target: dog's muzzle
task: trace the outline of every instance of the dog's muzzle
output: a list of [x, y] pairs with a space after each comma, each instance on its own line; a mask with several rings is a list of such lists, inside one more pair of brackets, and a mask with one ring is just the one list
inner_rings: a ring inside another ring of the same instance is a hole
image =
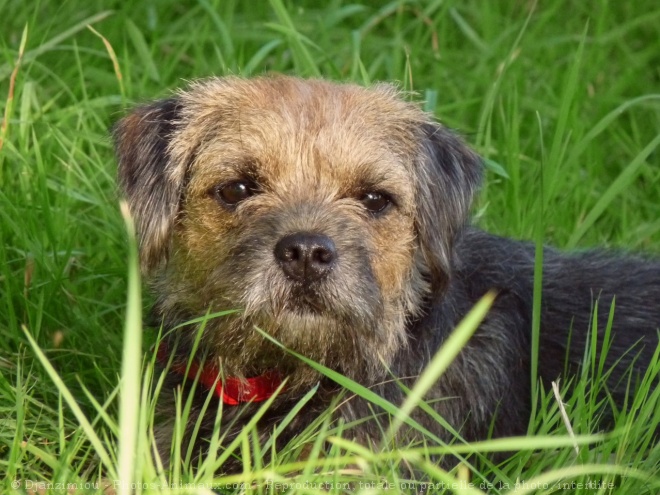
[[326, 277], [336, 264], [337, 252], [333, 239], [325, 235], [306, 232], [297, 232], [283, 237], [278, 241], [274, 249], [274, 255], [287, 278], [306, 285], [316, 282]]

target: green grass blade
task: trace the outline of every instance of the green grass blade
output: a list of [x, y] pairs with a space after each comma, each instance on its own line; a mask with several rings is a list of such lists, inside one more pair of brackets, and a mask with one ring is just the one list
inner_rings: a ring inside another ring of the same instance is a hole
[[[41, 44], [36, 48], [25, 52], [23, 59], [24, 64], [30, 62], [46, 52], [55, 49], [59, 44], [83, 30], [89, 25], [95, 24], [105, 19], [113, 14], [113, 11], [104, 11], [86, 18], [60, 34], [55, 36], [51, 39]], [[0, 80], [5, 79], [12, 71], [12, 66], [8, 63], [0, 65]]]
[[139, 413], [142, 354], [142, 315], [141, 282], [139, 270], [138, 251], [134, 224], [126, 203], [122, 203], [121, 207], [128, 234], [129, 243], [127, 308], [125, 321], [120, 390], [119, 443], [119, 494], [128, 495], [132, 493], [131, 485], [133, 484], [135, 472]]
[[135, 23], [131, 20], [127, 18], [126, 23], [127, 31], [131, 39], [134, 48], [141, 62], [142, 68], [150, 79], [156, 82], [160, 81], [160, 77], [158, 68], [154, 60], [149, 47], [142, 33]]
[[630, 163], [607, 189], [589, 212], [570, 238], [567, 244], [569, 248], [576, 246], [580, 240], [601, 216], [617, 196], [627, 189], [638, 176], [646, 162], [646, 160], [656, 149], [660, 143], [660, 135], [658, 135], [641, 151], [640, 151]]
[[492, 305], [496, 297], [496, 293], [486, 293], [457, 326], [449, 337], [438, 350], [416, 382], [410, 393], [396, 413], [385, 438], [385, 444], [390, 443], [410, 414], [418, 405], [426, 394], [447, 369], [476, 330]]
[[114, 463], [113, 463], [104, 443], [99, 437], [78, 404], [76, 399], [66, 386], [57, 372], [53, 367], [30, 333], [27, 327], [23, 326], [24, 334], [31, 346], [35, 354], [76, 418], [80, 426], [85, 432], [87, 438], [94, 448], [104, 467], [113, 479], [117, 479]]

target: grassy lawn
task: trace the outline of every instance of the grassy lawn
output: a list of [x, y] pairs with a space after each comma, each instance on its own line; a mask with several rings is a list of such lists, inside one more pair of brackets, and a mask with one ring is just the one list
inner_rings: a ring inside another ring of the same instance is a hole
[[[347, 1], [227, 0], [117, 2], [111, 1], [0, 0], [0, 176], [0, 475], [0, 493], [10, 493], [15, 479], [34, 491], [38, 482], [82, 487], [81, 493], [102, 493], [93, 484], [120, 480], [137, 482], [137, 492], [147, 493], [192, 487], [190, 493], [211, 493], [209, 487], [225, 490], [274, 493], [283, 488], [301, 492], [416, 492], [408, 466], [430, 491], [468, 493], [535, 493], [660, 494], [660, 447], [652, 435], [660, 423], [659, 365], [640, 383], [630, 413], [616, 413], [615, 431], [601, 436], [594, 424], [599, 409], [595, 395], [603, 370], [586, 365], [583, 379], [563, 399], [576, 439], [570, 439], [552, 390], [541, 391], [530, 430], [541, 437], [493, 441], [474, 446], [459, 446], [463, 453], [503, 450], [514, 452], [508, 461], [496, 465], [479, 455], [447, 474], [433, 462], [433, 448], [415, 444], [395, 451], [369, 450], [351, 441], [349, 426], [331, 424], [324, 418], [265, 466], [261, 457], [270, 447], [257, 445], [248, 429], [230, 454], [242, 456], [247, 473], [231, 478], [213, 478], [223, 455], [214, 456], [193, 470], [185, 452], [175, 453], [183, 461], [166, 477], [148, 454], [152, 398], [148, 395], [154, 333], [140, 331], [140, 296], [115, 182], [116, 169], [108, 129], [132, 104], [168, 94], [186, 80], [213, 75], [277, 72], [359, 82], [397, 81], [443, 123], [458, 130], [487, 161], [486, 181], [473, 211], [477, 225], [502, 235], [537, 240], [572, 250], [600, 246], [630, 251], [660, 254], [660, 7], [646, 2], [421, 0], [356, 3]], [[120, 376], [128, 402], [118, 403]], [[597, 348], [584, 362], [598, 363]], [[303, 449], [309, 462], [297, 461]]]

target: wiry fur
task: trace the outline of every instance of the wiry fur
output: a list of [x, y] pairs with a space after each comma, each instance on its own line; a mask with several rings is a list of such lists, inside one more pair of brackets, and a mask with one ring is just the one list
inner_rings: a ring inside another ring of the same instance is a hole
[[[287, 378], [287, 387], [260, 424], [264, 435], [321, 378], [319, 394], [298, 416], [289, 434], [315, 417], [339, 391], [336, 386], [264, 338], [254, 327], [259, 327], [287, 347], [352, 378], [396, 403], [403, 399], [400, 386], [388, 379], [391, 373], [412, 383], [470, 307], [489, 290], [497, 290], [498, 298], [479, 330], [426, 398], [468, 440], [485, 438], [492, 423], [494, 436], [525, 433], [530, 405], [529, 362], [534, 250], [529, 244], [499, 238], [464, 226], [480, 176], [480, 160], [463, 142], [386, 84], [369, 88], [285, 77], [266, 77], [249, 80], [231, 77], [197, 82], [170, 99], [141, 107], [117, 124], [115, 134], [120, 182], [137, 223], [143, 267], [158, 297], [154, 312], [168, 330], [210, 310], [239, 309], [241, 313], [207, 321], [201, 345], [208, 358], [219, 362], [227, 375], [253, 376], [275, 368]], [[604, 308], [617, 296], [610, 365], [625, 354], [607, 383], [616, 398], [624, 400], [622, 374], [631, 363], [637, 373], [644, 370], [657, 343], [657, 329], [660, 324], [660, 262], [595, 253], [564, 256], [549, 248], [545, 254], [540, 373], [544, 382], [558, 378], [563, 370], [568, 347], [569, 370], [574, 371], [581, 361], [595, 300]], [[336, 245], [337, 260], [328, 276], [307, 287], [289, 279], [273, 257], [274, 245], [285, 236], [299, 231], [327, 235]], [[211, 194], [216, 185], [247, 178], [258, 186], [258, 192], [230, 209]], [[385, 191], [394, 202], [383, 214], [371, 214], [358, 199], [368, 191]], [[247, 405], [223, 409], [223, 425], [236, 420], [227, 437], [233, 436], [257, 406]], [[371, 415], [368, 405], [353, 399], [336, 412], [348, 420]], [[161, 452], [167, 453], [174, 411], [161, 407]], [[193, 324], [177, 332], [177, 352], [185, 357], [197, 328]], [[354, 433], [367, 442], [381, 431], [374, 422], [366, 422]], [[448, 433], [421, 413], [416, 419], [443, 439]], [[209, 434], [216, 411], [210, 411], [200, 435]], [[181, 376], [170, 375], [170, 386], [181, 385]], [[200, 391], [190, 424], [206, 393]], [[604, 329], [607, 312], [600, 309], [599, 326]]]

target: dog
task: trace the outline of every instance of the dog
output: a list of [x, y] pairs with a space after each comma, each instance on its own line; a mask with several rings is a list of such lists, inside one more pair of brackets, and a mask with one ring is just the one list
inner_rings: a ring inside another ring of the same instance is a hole
[[[315, 397], [302, 408], [278, 441], [286, 442], [328, 408], [342, 388], [273, 341], [359, 383], [397, 405], [406, 398], [401, 382], [411, 386], [461, 319], [489, 290], [496, 293], [495, 301], [477, 331], [425, 398], [466, 441], [527, 433], [532, 399], [530, 377], [535, 250], [533, 244], [498, 237], [469, 226], [469, 209], [482, 177], [482, 160], [456, 134], [436, 122], [391, 84], [368, 87], [283, 76], [265, 76], [256, 78], [224, 77], [194, 82], [169, 98], [137, 107], [114, 127], [119, 183], [136, 223], [142, 269], [156, 297], [152, 315], [168, 336], [157, 352], [168, 373], [159, 407], [156, 439], [161, 456], [168, 457], [175, 415], [173, 389], [180, 388], [196, 395], [184, 438], [187, 443], [211, 390], [216, 398], [200, 423], [194, 450], [203, 453], [220, 407], [225, 441], [234, 438], [266, 400], [273, 400], [257, 427], [264, 440], [307, 392], [318, 385]], [[545, 247], [540, 328], [539, 377], [544, 384], [579, 371], [598, 302], [598, 338], [602, 340], [611, 305], [616, 301], [607, 360], [607, 391], [622, 405], [627, 396], [626, 377], [645, 372], [657, 345], [660, 322], [660, 261], [603, 252], [565, 254]], [[350, 432], [367, 445], [380, 438], [383, 428], [367, 401], [355, 397], [336, 409], [335, 416], [348, 422], [372, 416]], [[453, 436], [432, 417], [416, 411], [414, 419], [443, 440]], [[199, 323], [200, 317], [220, 309], [239, 311]], [[199, 349], [192, 365], [186, 366], [200, 331]], [[240, 469], [229, 463], [222, 470]], [[192, 378], [202, 385], [191, 388]]]

